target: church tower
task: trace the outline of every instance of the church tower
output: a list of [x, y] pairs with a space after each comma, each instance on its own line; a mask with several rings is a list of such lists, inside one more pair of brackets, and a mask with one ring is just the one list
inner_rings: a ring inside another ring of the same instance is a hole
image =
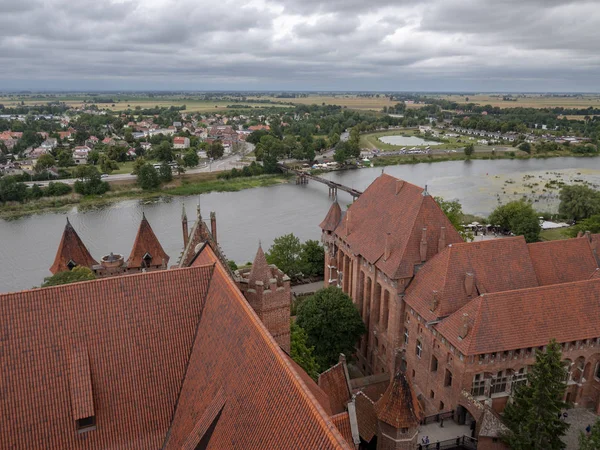
[[82, 266], [90, 268], [98, 264], [93, 258], [73, 227], [67, 217], [67, 222], [58, 248], [54, 262], [49, 271], [53, 274], [64, 271], [71, 270], [76, 266]]

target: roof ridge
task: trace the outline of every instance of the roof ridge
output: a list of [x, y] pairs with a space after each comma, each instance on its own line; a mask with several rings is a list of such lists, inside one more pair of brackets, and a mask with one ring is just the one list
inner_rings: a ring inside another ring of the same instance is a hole
[[510, 293], [522, 291], [529, 291], [539, 289], [539, 290], [554, 289], [558, 286], [568, 286], [589, 283], [596, 282], [600, 281], [600, 278], [589, 278], [587, 279], [554, 284], [540, 285], [531, 287], [516, 289], [512, 289], [503, 291], [495, 292], [485, 293], [486, 296], [493, 296], [497, 297]]
[[326, 370], [320, 373], [319, 376], [320, 376], [327, 373], [331, 371], [336, 367], [342, 363], [340, 360], [339, 362], [335, 364]]
[[369, 396], [364, 393], [362, 389], [360, 390], [354, 394], [353, 393], [353, 397], [360, 395], [364, 397], [365, 397], [373, 406], [376, 402], [372, 400]]
[[[274, 357], [284, 369], [291, 377], [298, 389], [300, 396], [306, 398], [309, 407], [313, 412], [317, 421], [322, 427], [325, 433], [331, 441], [342, 448], [346, 448], [345, 440], [316, 399], [307, 386], [296, 372], [288, 361], [284, 357], [280, 348], [265, 326], [245, 299], [235, 283], [221, 264], [216, 264], [216, 269], [222, 273], [226, 283], [230, 285], [233, 290], [238, 293], [236, 300], [241, 304], [242, 308], [248, 316], [251, 323], [261, 331], [259, 334], [273, 350]], [[209, 245], [210, 250], [216, 258]]]

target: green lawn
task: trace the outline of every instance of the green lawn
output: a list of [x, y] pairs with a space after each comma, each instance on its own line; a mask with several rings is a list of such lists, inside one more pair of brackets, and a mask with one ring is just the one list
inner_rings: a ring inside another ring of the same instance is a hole
[[134, 161], [125, 161], [127, 162], [122, 162], [118, 163], [119, 167], [119, 169], [112, 172], [111, 174], [130, 174], [133, 170]]
[[563, 234], [566, 229], [567, 228], [558, 228], [560, 229], [555, 229], [545, 230], [541, 231], [540, 235], [540, 239], [543, 241], [559, 240], [564, 239], [568, 239], [569, 237], [564, 234]]

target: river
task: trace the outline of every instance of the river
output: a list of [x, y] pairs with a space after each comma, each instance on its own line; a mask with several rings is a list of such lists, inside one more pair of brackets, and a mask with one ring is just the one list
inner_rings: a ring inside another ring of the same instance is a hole
[[[45, 213], [8, 221], [0, 220], [0, 292], [15, 291], [40, 285], [53, 261], [67, 216], [95, 259], [112, 252], [129, 255], [143, 211], [171, 259], [170, 264], [175, 264], [182, 249], [181, 214], [182, 202], [186, 206], [189, 219], [194, 221], [197, 197], [175, 197], [147, 204], [134, 200], [122, 201], [107, 207], [84, 211], [74, 208], [65, 213]], [[201, 207], [204, 217], [208, 219], [210, 211], [217, 211], [218, 239], [227, 257], [240, 264], [252, 260], [260, 240], [266, 251], [275, 237], [288, 233], [295, 233], [301, 240], [320, 238], [318, 225], [326, 214], [331, 202], [327, 195], [327, 186], [312, 182], [308, 185], [298, 186], [293, 183], [229, 193], [212, 193], [201, 196]], [[431, 195], [460, 200], [465, 212], [486, 216], [498, 204], [497, 195], [507, 198], [521, 195], [523, 177], [535, 177], [564, 176], [564, 180], [581, 178], [600, 185], [600, 158], [552, 158], [548, 159], [438, 162], [386, 167], [384, 172], [422, 186], [427, 185]], [[381, 172], [380, 167], [350, 171], [329, 173], [324, 176], [363, 191]], [[549, 210], [556, 207], [556, 192], [554, 197], [536, 207], [540, 210]], [[339, 199], [342, 208], [353, 200], [348, 194], [340, 192]], [[507, 185], [512, 193], [502, 194]]]

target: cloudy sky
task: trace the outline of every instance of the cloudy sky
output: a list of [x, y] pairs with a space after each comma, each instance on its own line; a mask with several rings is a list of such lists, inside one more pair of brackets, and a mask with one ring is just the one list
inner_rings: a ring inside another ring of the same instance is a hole
[[300, 90], [549, 91], [600, 91], [600, 1], [534, 0], [200, 0], [0, 0], [0, 89], [84, 89]]

